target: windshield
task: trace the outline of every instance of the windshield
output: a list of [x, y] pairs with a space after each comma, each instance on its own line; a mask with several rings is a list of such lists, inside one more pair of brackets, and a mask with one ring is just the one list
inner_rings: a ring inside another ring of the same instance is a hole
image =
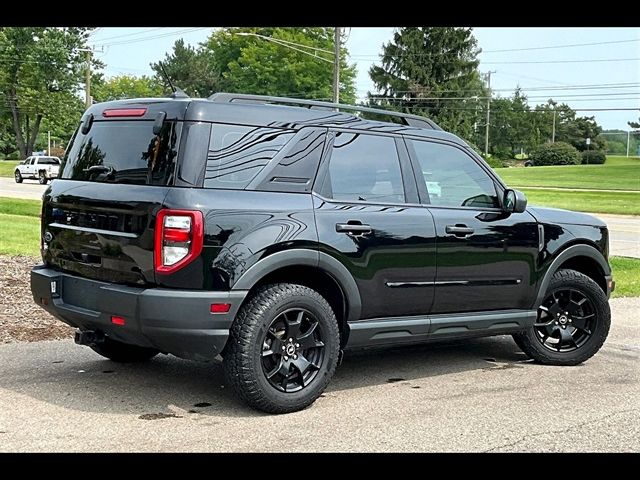
[[67, 149], [63, 161], [61, 178], [94, 182], [154, 185], [170, 185], [173, 181], [177, 151], [177, 130], [175, 122], [167, 122], [160, 135], [153, 134], [153, 121], [95, 121], [87, 134], [82, 134], [79, 129]]

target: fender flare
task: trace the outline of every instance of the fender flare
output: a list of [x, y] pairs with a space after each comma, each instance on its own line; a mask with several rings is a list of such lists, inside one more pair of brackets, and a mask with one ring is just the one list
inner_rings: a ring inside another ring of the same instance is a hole
[[356, 282], [347, 268], [335, 258], [325, 253], [309, 249], [293, 249], [274, 253], [258, 261], [243, 273], [234, 285], [231, 290], [249, 290], [267, 275], [281, 268], [292, 266], [309, 266], [319, 268], [331, 276], [343, 291], [347, 307], [347, 319], [351, 321], [359, 319], [362, 306], [360, 294]]
[[556, 256], [547, 269], [540, 285], [534, 306], [535, 309], [543, 302], [544, 296], [553, 276], [564, 262], [573, 257], [582, 256], [588, 257], [596, 261], [606, 276], [611, 275], [611, 270], [609, 265], [602, 254], [596, 248], [589, 245], [582, 244], [571, 246], [562, 251]]

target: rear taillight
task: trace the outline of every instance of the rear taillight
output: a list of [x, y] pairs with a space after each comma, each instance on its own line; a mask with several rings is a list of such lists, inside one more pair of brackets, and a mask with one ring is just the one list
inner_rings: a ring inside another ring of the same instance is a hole
[[202, 250], [204, 232], [203, 217], [201, 211], [164, 209], [159, 211], [156, 220], [155, 229], [154, 263], [156, 272], [166, 274], [175, 272], [189, 263], [199, 256]]

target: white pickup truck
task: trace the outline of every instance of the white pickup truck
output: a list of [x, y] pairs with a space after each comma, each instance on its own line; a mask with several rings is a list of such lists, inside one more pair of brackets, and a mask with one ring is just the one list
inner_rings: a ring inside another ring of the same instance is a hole
[[58, 157], [48, 156], [31, 156], [16, 166], [14, 173], [16, 183], [22, 183], [23, 179], [28, 178], [38, 179], [40, 184], [47, 184], [48, 181], [57, 177], [59, 173], [60, 164], [60, 160]]

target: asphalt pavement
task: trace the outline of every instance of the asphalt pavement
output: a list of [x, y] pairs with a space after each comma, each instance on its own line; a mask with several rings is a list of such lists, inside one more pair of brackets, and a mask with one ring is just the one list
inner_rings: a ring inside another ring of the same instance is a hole
[[233, 451], [237, 452], [350, 451], [640, 451], [640, 328], [637, 321], [640, 299], [612, 299], [613, 321], [611, 333], [602, 350], [593, 359], [578, 367], [548, 367], [529, 362], [508, 336], [346, 355], [326, 393], [307, 410], [277, 417], [252, 411], [239, 402], [225, 385], [220, 365], [195, 363], [164, 356], [145, 364], [120, 366], [69, 340], [0, 345], [0, 452], [50, 451], [133, 452], [144, 451]]
[[[640, 216], [613, 215], [605, 214], [593, 214], [606, 222], [610, 230], [611, 245], [610, 246], [611, 255], [635, 257], [640, 259]], [[18, 198], [35, 199], [40, 200], [44, 191], [46, 186], [41, 185], [35, 180], [26, 180], [21, 184], [16, 184], [13, 178], [0, 177], [0, 196]]]
[[16, 183], [13, 177], [0, 177], [0, 197], [5, 197], [29, 199], [40, 200], [42, 199], [42, 195], [47, 187], [46, 185], [40, 185], [38, 181], [25, 179], [21, 184]]

